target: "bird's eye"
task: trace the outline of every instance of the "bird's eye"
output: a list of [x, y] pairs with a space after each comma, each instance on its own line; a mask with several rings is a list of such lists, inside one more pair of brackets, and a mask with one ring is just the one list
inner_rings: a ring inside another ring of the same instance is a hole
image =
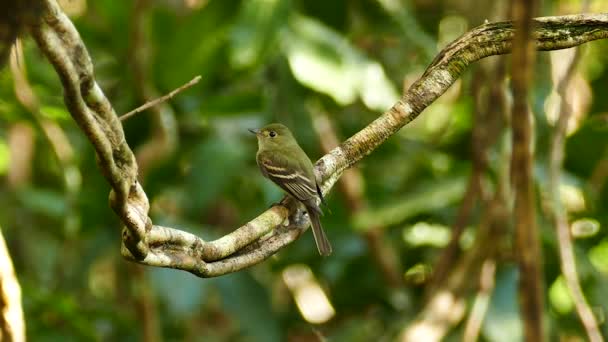
[[270, 137], [274, 137], [278, 134], [274, 131], [270, 131], [269, 134]]

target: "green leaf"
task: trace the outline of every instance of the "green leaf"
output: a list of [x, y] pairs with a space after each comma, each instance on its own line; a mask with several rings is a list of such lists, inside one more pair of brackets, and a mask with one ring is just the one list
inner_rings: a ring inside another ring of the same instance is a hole
[[65, 107], [51, 106], [42, 106], [40, 110], [41, 114], [45, 117], [47, 118], [55, 121], [60, 120], [68, 120], [70, 119], [70, 115], [68, 111], [67, 111]]
[[262, 94], [259, 91], [259, 89], [247, 89], [245, 90], [236, 90], [221, 94], [213, 94], [209, 97], [205, 97], [200, 106], [199, 110], [205, 117], [218, 116], [239, 115], [255, 113], [262, 111], [264, 103]]
[[200, 10], [196, 11], [185, 17], [177, 18], [169, 13], [158, 13], [153, 23], [153, 36], [156, 40], [154, 44], [160, 46], [155, 61], [156, 72], [161, 82], [160, 88], [174, 89], [176, 85], [182, 84], [197, 74], [203, 75], [197, 89], [203, 89], [226, 71], [226, 47], [229, 37], [231, 25], [234, 19], [235, 9], [239, 5], [238, 1], [211, 1]]
[[352, 104], [359, 97], [367, 107], [373, 110], [386, 110], [398, 100], [399, 96], [395, 88], [386, 75], [382, 66], [377, 62], [370, 60], [348, 42], [342, 35], [316, 20], [302, 16], [293, 16], [290, 21], [290, 31], [284, 35], [284, 41], [287, 51], [289, 65], [296, 79], [302, 84], [319, 92], [329, 95], [340, 105]]
[[589, 252], [589, 258], [594, 267], [595, 267], [601, 272], [608, 275], [608, 240], [604, 239], [602, 242], [592, 248]]
[[552, 284], [549, 289], [549, 299], [551, 304], [559, 313], [563, 314], [567, 314], [571, 312], [574, 307], [574, 303], [566, 284], [564, 277], [561, 274]]
[[427, 223], [428, 222], [419, 222], [403, 230], [403, 238], [405, 242], [412, 246], [422, 246], [426, 245], [436, 247], [443, 247], [448, 244], [450, 237], [450, 228], [444, 225]]
[[2, 175], [6, 173], [8, 169], [8, 166], [10, 162], [10, 151], [8, 146], [4, 140], [0, 140], [0, 175]]
[[218, 278], [217, 282], [222, 299], [223, 308], [234, 317], [238, 320], [242, 336], [248, 336], [250, 340], [264, 342], [282, 341], [277, 318], [274, 314], [270, 305], [271, 300], [268, 291], [247, 272], [241, 272], [228, 275]]
[[265, 55], [276, 42], [277, 35], [287, 23], [288, 11], [291, 5], [290, 1], [280, 0], [249, 0], [242, 5], [236, 22], [230, 36], [230, 60], [233, 67], [238, 68], [245, 68], [254, 66], [260, 63]]
[[61, 218], [65, 215], [66, 209], [66, 205], [64, 195], [56, 191], [48, 189], [32, 188], [19, 191], [17, 195], [23, 206], [33, 211], [56, 218]]
[[[164, 301], [167, 306], [170, 316], [179, 319], [186, 319], [196, 313], [200, 308], [204, 299], [208, 297], [209, 286], [211, 282], [205, 281], [189, 273], [177, 270], [162, 268], [148, 268], [147, 271], [152, 280], [151, 282], [159, 295]], [[179, 290], [176, 290], [175, 284], [179, 284]]]
[[404, 198], [395, 200], [394, 203], [390, 204], [383, 208], [364, 211], [358, 214], [354, 218], [354, 225], [356, 229], [361, 230], [368, 229], [373, 226], [386, 226], [399, 223], [419, 214], [434, 211], [454, 203], [461, 199], [464, 193], [466, 185], [466, 179], [463, 175], [457, 176], [455, 176], [436, 181], [426, 183], [420, 186], [417, 191], [406, 195]]
[[191, 210], [197, 211], [206, 208], [216, 197], [220, 195], [239, 173], [245, 156], [245, 148], [239, 139], [224, 139], [216, 136], [207, 141], [203, 142], [195, 148], [192, 158], [192, 166], [186, 181], [187, 191], [187, 203], [184, 205]]

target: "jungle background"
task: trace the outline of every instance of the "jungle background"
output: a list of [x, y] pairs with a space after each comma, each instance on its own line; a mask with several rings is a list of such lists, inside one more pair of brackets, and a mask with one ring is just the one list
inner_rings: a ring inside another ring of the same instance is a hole
[[[268, 260], [245, 271], [205, 280], [182, 271], [147, 267], [125, 261], [120, 255], [120, 222], [108, 206], [109, 186], [97, 168], [94, 150], [65, 109], [58, 75], [26, 34], [0, 72], [0, 225], [20, 283], [28, 338], [33, 341], [99, 340], [274, 341], [351, 341], [390, 340], [431, 320], [429, 335], [445, 330], [446, 340], [516, 341], [523, 339], [517, 292], [518, 271], [513, 255], [509, 185], [509, 56], [491, 57], [473, 65], [446, 94], [345, 176], [329, 196], [323, 224], [335, 249], [332, 257], [319, 258], [310, 232]], [[485, 21], [509, 20], [509, 1], [341, 0], [326, 1], [282, 0], [170, 0], [102, 1], [68, 0], [60, 2], [75, 24], [92, 57], [98, 82], [120, 115], [201, 75], [201, 81], [163, 104], [123, 121], [126, 139], [138, 158], [141, 180], [150, 200], [153, 222], [190, 231], [206, 239], [219, 237], [256, 216], [282, 197], [281, 190], [260, 175], [255, 163], [256, 139], [246, 130], [277, 121], [289, 126], [313, 161], [392, 106], [445, 45]], [[536, 127], [535, 202], [542, 247], [545, 326], [551, 340], [583, 341], [586, 337], [560, 269], [558, 242], [552, 218], [549, 155], [561, 95], [573, 105], [565, 143], [565, 159], [557, 193], [568, 216], [580, 283], [605, 337], [607, 333], [608, 287], [608, 97], [608, 41], [584, 44], [566, 92], [556, 87], [574, 50], [538, 53], [530, 101]], [[543, 1], [538, 16], [579, 13], [585, 4], [576, 0]], [[608, 11], [605, 0], [587, 1], [590, 12]], [[427, 304], [441, 292], [451, 295], [438, 308]]]

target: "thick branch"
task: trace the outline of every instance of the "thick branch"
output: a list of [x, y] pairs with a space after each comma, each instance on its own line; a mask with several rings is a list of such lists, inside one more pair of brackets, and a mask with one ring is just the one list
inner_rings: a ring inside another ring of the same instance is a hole
[[[113, 191], [110, 197], [113, 203], [112, 207], [129, 229], [130, 238], [129, 249], [135, 255], [142, 256], [147, 253], [147, 247], [144, 241], [146, 225], [145, 216], [149, 208], [146, 198], [130, 199], [130, 190], [136, 185], [137, 167], [134, 157], [125, 139], [122, 127], [111, 105], [94, 79], [93, 68], [89, 55], [76, 29], [55, 1], [46, 1], [42, 3], [44, 7], [38, 22], [31, 27], [31, 33], [42, 51], [53, 65], [58, 73], [64, 88], [64, 97], [66, 105], [72, 116], [93, 144], [97, 153], [98, 163], [105, 177], [112, 186]], [[138, 205], [127, 205], [127, 198], [134, 204]]]
[[[123, 256], [144, 264], [187, 270], [201, 276], [215, 276], [236, 271], [263, 260], [299, 237], [308, 224], [305, 220], [298, 220], [287, 229], [276, 230], [292, 213], [285, 205], [275, 206], [248, 223], [220, 239], [209, 242], [183, 231], [153, 225], [148, 215], [149, 204], [144, 190], [136, 180], [137, 168], [133, 154], [125, 140], [121, 124], [109, 102], [95, 81], [91, 61], [84, 45], [73, 25], [54, 0], [44, 0], [44, 13], [30, 30], [40, 49], [53, 65], [60, 77], [65, 90], [65, 101], [70, 113], [95, 147], [101, 170], [113, 189], [110, 198], [111, 206], [127, 227], [123, 234]], [[471, 31], [444, 49], [423, 75], [394, 106], [369, 125], [319, 160], [315, 169], [323, 178], [323, 191], [328, 193], [344, 170], [369, 154], [393, 134], [416, 117], [454, 82], [469, 64], [487, 56], [509, 53], [514, 30], [510, 22], [483, 25]], [[541, 18], [535, 22], [536, 47], [541, 50], [552, 50], [570, 47], [594, 40], [608, 37], [608, 14], [582, 15]], [[237, 253], [274, 229], [273, 237], [260, 241], [256, 249]]]

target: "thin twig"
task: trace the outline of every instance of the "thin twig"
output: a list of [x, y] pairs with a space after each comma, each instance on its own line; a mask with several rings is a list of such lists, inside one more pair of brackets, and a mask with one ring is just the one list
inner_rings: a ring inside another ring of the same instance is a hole
[[559, 116], [555, 126], [551, 142], [548, 188], [551, 202], [550, 211], [557, 234], [561, 267], [567, 286], [573, 298], [576, 310], [586, 331], [589, 341], [594, 342], [604, 341], [598, 328], [598, 324], [582, 290], [578, 277], [572, 239], [571, 238], [567, 215], [561, 203], [559, 192], [560, 179], [564, 156], [564, 141], [572, 109], [571, 105], [568, 101], [568, 87], [575, 73], [576, 67], [581, 55], [581, 49], [577, 48], [574, 55], [569, 62], [565, 72], [557, 86], [557, 91], [560, 98], [559, 109]]
[[191, 80], [185, 84], [175, 89], [169, 93], [163, 96], [145, 103], [141, 106], [127, 113], [126, 113], [119, 117], [119, 120], [123, 121], [145, 110], [158, 104], [166, 101], [171, 99], [172, 97], [196, 84], [200, 81], [201, 77], [202, 76], [198, 75]]

